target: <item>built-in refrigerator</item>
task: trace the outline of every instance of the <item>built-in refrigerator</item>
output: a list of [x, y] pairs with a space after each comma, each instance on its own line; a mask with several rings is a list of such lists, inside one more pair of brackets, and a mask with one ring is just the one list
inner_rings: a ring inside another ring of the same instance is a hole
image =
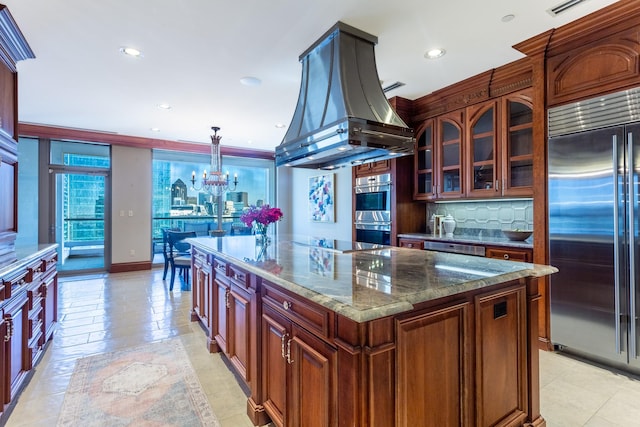
[[638, 320], [640, 309], [639, 223], [640, 177], [640, 89], [634, 89], [549, 109], [548, 177], [549, 225], [549, 263], [560, 270], [550, 277], [551, 341], [558, 350], [569, 352], [628, 371], [640, 373], [640, 342]]

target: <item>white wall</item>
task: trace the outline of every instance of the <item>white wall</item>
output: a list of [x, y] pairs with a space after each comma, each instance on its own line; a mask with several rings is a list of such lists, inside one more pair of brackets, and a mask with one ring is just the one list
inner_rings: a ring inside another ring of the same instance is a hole
[[140, 262], [150, 261], [152, 257], [151, 250], [152, 186], [152, 153], [150, 149], [141, 149], [113, 145], [112, 150], [112, 177], [112, 264]]
[[[278, 232], [298, 235], [306, 235], [341, 240], [352, 241], [352, 181], [351, 168], [341, 168], [332, 172], [300, 168], [278, 167], [277, 172], [278, 185], [277, 194], [277, 206], [282, 209], [284, 217], [278, 226]], [[309, 178], [328, 173], [334, 173], [335, 197], [335, 223], [312, 222], [309, 218]]]

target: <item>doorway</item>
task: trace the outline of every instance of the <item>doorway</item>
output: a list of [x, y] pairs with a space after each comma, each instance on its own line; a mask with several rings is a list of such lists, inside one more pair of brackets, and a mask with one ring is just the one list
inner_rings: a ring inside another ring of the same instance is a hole
[[50, 198], [49, 241], [58, 243], [58, 271], [63, 274], [70, 273], [104, 271], [109, 267], [109, 260], [105, 258], [105, 248], [109, 246], [106, 238], [105, 227], [108, 223], [105, 219], [108, 182], [108, 170], [94, 171], [80, 170], [63, 166], [49, 169], [51, 190], [49, 194], [55, 196]]

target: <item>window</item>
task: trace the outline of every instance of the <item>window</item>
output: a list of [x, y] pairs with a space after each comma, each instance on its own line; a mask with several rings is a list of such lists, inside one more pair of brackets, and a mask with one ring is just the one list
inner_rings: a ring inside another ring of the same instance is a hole
[[[156, 242], [162, 241], [162, 228], [179, 228], [183, 230], [194, 230], [200, 235], [208, 235], [208, 231], [217, 228], [217, 199], [203, 190], [195, 190], [190, 178], [195, 171], [196, 178], [195, 187], [199, 189], [204, 171], [210, 172], [210, 156], [155, 150], [153, 156], [153, 237]], [[274, 162], [269, 160], [222, 156], [222, 171], [230, 175], [231, 189], [223, 195], [223, 214], [222, 227], [229, 234], [239, 234], [249, 232], [239, 219], [243, 209], [251, 205], [273, 204], [275, 200], [275, 188], [274, 184], [275, 170]], [[237, 174], [238, 184], [234, 190], [232, 181]]]

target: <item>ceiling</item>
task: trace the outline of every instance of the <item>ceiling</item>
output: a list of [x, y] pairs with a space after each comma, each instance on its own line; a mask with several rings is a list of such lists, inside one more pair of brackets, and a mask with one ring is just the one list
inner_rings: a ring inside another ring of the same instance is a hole
[[[297, 102], [301, 73], [298, 57], [338, 20], [379, 37], [375, 50], [379, 77], [383, 87], [398, 81], [406, 84], [386, 95], [415, 99], [463, 79], [523, 57], [511, 46], [547, 30], [558, 27], [615, 2], [611, 0], [587, 0], [555, 18], [545, 11], [564, 0], [385, 0], [185, 0], [179, 1], [157, 0], [4, 0], [37, 58], [19, 62], [19, 121], [168, 140], [208, 143], [212, 125], [221, 127], [222, 145], [271, 150], [282, 141]], [[424, 53], [435, 46], [446, 49], [446, 55], [436, 60], [425, 60]], [[120, 48], [130, 46], [142, 51], [142, 57], [134, 58], [120, 53]], [[241, 84], [240, 79], [247, 76], [259, 78], [262, 83], [253, 87]], [[516, 18], [504, 23], [501, 18], [511, 13]], [[157, 107], [163, 102], [172, 106], [167, 111]]]

